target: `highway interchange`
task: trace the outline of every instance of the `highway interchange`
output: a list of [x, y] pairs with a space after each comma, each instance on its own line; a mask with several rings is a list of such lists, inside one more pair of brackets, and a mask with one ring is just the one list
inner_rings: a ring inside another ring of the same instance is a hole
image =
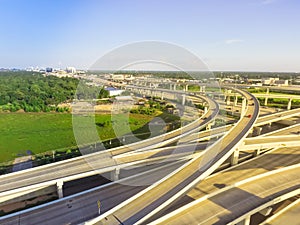
[[[151, 172], [132, 173], [125, 181], [130, 184], [146, 181], [154, 184], [150, 186], [126, 185], [120, 181], [107, 184], [95, 189], [57, 200], [51, 203], [4, 217], [0, 219], [5, 224], [77, 224], [87, 221], [86, 224], [135, 224], [148, 223], [156, 219], [158, 220], [152, 224], [198, 224], [205, 220], [205, 216], [197, 217], [202, 208], [209, 208], [206, 203], [200, 202], [196, 204], [206, 204], [206, 207], [194, 207], [195, 202], [200, 198], [209, 194], [213, 194], [217, 191], [220, 197], [231, 196], [222, 194], [221, 189], [242, 181], [253, 176], [278, 168], [300, 163], [296, 148], [284, 148], [276, 149], [244, 163], [234, 166], [210, 176], [216, 169], [228, 159], [241, 144], [254, 125], [260, 125], [273, 122], [297, 115], [299, 111], [287, 111], [280, 114], [258, 118], [259, 112], [259, 105], [254, 96], [244, 91], [237, 91], [247, 99], [247, 106], [244, 114], [234, 126], [221, 130], [220, 138], [204, 151], [199, 152], [190, 157], [182, 157], [177, 160], [171, 160], [163, 165], [159, 162], [153, 166]], [[129, 163], [153, 157], [153, 150], [150, 145], [145, 145], [142, 154], [138, 143], [134, 148], [122, 148], [109, 150], [109, 154], [115, 159], [109, 163], [97, 162], [98, 168], [91, 167], [84, 159], [72, 159], [66, 163], [62, 162], [40, 169], [34, 169], [27, 173], [23, 172], [0, 177], [1, 187], [1, 193], [19, 188], [75, 175], [86, 172], [97, 173], [99, 169], [112, 167], [124, 163]], [[208, 115], [195, 123], [194, 133], [199, 131], [195, 126], [205, 126], [216, 114], [218, 106], [215, 102], [210, 101]], [[211, 220], [216, 224], [225, 224], [217, 217], [209, 217], [205, 224], [212, 224]], [[188, 207], [192, 203], [195, 210], [188, 210], [188, 217], [180, 206]], [[93, 220], [88, 220], [98, 216], [97, 200], [101, 200], [101, 215]], [[181, 140], [191, 141], [193, 135], [183, 135]], [[171, 223], [158, 221], [163, 218], [171, 219], [177, 217]], [[225, 204], [226, 200], [221, 205], [224, 209], [232, 207]], [[243, 191], [252, 186], [247, 182]], [[292, 176], [300, 172], [297, 168], [290, 171], [296, 171]], [[230, 218], [236, 218], [239, 216], [232, 214]], [[260, 195], [254, 191], [251, 196]], [[178, 133], [166, 140], [177, 137]], [[296, 184], [290, 184], [294, 187], [298, 184], [295, 178]], [[227, 202], [234, 202], [228, 198]], [[176, 217], [169, 217], [173, 213]], [[275, 194], [281, 191], [276, 189]], [[231, 210], [236, 213], [240, 210]], [[49, 174], [55, 175], [49, 178]], [[29, 183], [24, 183], [25, 179]], [[231, 221], [226, 219], [226, 223]], [[106, 172], [111, 170], [102, 170]], [[270, 185], [266, 183], [261, 185]]]

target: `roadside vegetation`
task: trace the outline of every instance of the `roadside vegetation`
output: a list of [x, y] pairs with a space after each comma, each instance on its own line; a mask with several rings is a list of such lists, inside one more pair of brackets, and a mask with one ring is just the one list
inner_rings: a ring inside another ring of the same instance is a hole
[[[11, 160], [19, 156], [26, 155], [26, 151], [30, 150], [33, 154], [37, 154], [58, 149], [62, 149], [68, 147], [76, 146], [76, 141], [73, 134], [72, 119], [72, 114], [45, 113], [0, 113], [0, 150], [1, 154], [0, 159], [1, 162]], [[106, 140], [115, 138], [115, 135], [111, 120], [111, 115], [97, 115], [95, 117], [96, 128], [98, 132], [100, 140]], [[137, 130], [144, 126], [154, 117], [152, 116], [136, 114], [132, 114], [129, 118], [129, 125], [132, 130]]]
[[75, 98], [79, 99], [88, 97], [95, 98], [104, 98], [108, 96], [108, 93], [103, 88], [99, 90], [99, 87], [88, 87], [84, 85], [77, 91], [77, 87], [79, 80], [74, 78], [66, 77], [60, 78], [53, 76], [43, 76], [42, 74], [22, 71], [23, 72], [0, 72], [0, 111], [5, 112], [14, 112], [18, 111], [33, 112], [62, 112], [69, 111], [69, 107], [59, 107], [59, 104], [71, 102]]

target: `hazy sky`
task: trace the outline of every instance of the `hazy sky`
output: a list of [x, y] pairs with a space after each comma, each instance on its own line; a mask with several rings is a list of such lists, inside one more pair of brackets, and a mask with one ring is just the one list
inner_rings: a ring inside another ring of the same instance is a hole
[[29, 66], [58, 67], [74, 66], [78, 68], [87, 69], [98, 59], [106, 53], [119, 46], [133, 42], [148, 40], [164, 41], [179, 45], [196, 54], [213, 70], [287, 71], [300, 71], [300, 0], [182, 0], [124, 0], [120, 1], [84, 0], [0, 0], [0, 67], [11, 67], [24, 68]]

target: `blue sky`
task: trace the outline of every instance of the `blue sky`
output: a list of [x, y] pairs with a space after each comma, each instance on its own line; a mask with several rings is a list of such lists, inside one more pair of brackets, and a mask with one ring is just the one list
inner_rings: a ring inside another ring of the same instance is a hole
[[281, 71], [300, 71], [300, 31], [299, 27], [300, 15], [300, 1], [296, 0], [189, 0], [182, 1], [170, 0], [125, 0], [121, 1], [83, 0], [0, 0], [0, 67], [11, 67], [24, 68], [29, 66], [52, 67], [59, 67], [74, 66], [78, 68], [87, 69], [98, 59], [106, 53], [119, 46], [136, 41], [153, 40], [169, 42], [179, 45], [196, 54], [213, 70]]

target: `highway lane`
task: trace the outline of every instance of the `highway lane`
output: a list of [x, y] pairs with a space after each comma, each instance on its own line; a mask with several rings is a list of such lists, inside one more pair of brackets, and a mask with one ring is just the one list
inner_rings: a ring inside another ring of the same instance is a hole
[[261, 126], [267, 124], [271, 122], [274, 122], [286, 119], [291, 117], [298, 116], [299, 116], [300, 112], [300, 108], [297, 109], [289, 110], [276, 113], [259, 117], [255, 125], [256, 126]]
[[119, 204], [145, 188], [146, 187], [138, 184], [153, 183], [170, 173], [182, 165], [185, 161], [167, 164], [125, 179], [86, 191], [46, 204], [6, 216], [0, 218], [0, 224], [11, 225], [38, 225], [43, 224], [47, 225], [60, 224], [77, 224], [79, 223], [95, 217], [98, 215], [98, 210], [97, 201], [101, 200], [101, 213], [105, 212], [115, 206]]
[[294, 124], [296, 125], [289, 126], [275, 131], [271, 132], [261, 135], [260, 136], [264, 137], [273, 136], [288, 135], [293, 134], [291, 135], [300, 134], [300, 124]]
[[174, 225], [178, 224], [182, 225], [205, 224], [209, 225], [214, 224], [226, 224], [231, 222], [249, 212], [268, 202], [272, 199], [276, 199], [282, 195], [298, 189], [300, 188], [300, 163], [296, 166], [288, 167], [283, 171], [279, 170], [279, 172], [274, 171], [255, 177], [249, 179], [249, 180], [238, 183], [214, 193], [214, 194], [207, 196], [209, 198], [202, 198], [187, 205], [152, 223], [153, 224], [170, 224]]
[[180, 144], [190, 142], [194, 142], [206, 140], [210, 139], [215, 136], [219, 136], [224, 134], [230, 130], [231, 129], [233, 125], [227, 125], [225, 126], [219, 127], [204, 131], [192, 134], [181, 139], [179, 141]]
[[295, 148], [285, 148], [275, 149], [257, 157], [227, 169], [214, 174], [210, 176], [201, 182], [196, 185], [192, 190], [188, 192], [186, 196], [180, 199], [176, 202], [172, 204], [165, 210], [151, 219], [157, 219], [162, 216], [172, 212], [180, 207], [192, 202], [198, 199], [214, 192], [218, 191], [223, 188], [227, 187], [237, 182], [271, 171], [276, 169], [298, 164], [300, 163], [300, 154], [299, 150], [296, 146]]
[[298, 95], [282, 94], [272, 94], [274, 93], [266, 94], [267, 93], [262, 94], [258, 93], [254, 93], [254, 95], [258, 98], [266, 98], [266, 97], [270, 99], [274, 98], [289, 99], [300, 99], [300, 96]]
[[[141, 223], [165, 207], [176, 199], [182, 196], [197, 184], [201, 180], [205, 178], [224, 162], [232, 153], [234, 151], [234, 147], [239, 144], [242, 139], [246, 136], [254, 124], [259, 114], [259, 105], [257, 100], [250, 94], [243, 91], [238, 91], [246, 97], [249, 103], [246, 112], [247, 117], [242, 117], [236, 125], [219, 141], [211, 147], [212, 151], [212, 155], [208, 154], [203, 157], [197, 157], [190, 161], [182, 167], [160, 181], [146, 189], [130, 199], [117, 206], [100, 217], [86, 223], [87, 224], [120, 224], [115, 218], [116, 216], [124, 224], [130, 224]], [[248, 115], [252, 115], [249, 118]]]
[[240, 150], [246, 150], [255, 149], [259, 150], [268, 148], [285, 147], [289, 147], [300, 146], [300, 141], [299, 143], [300, 137], [299, 135], [288, 135], [286, 136], [275, 136], [261, 137], [249, 138], [244, 140], [245, 145], [241, 146]]
[[[178, 146], [167, 147], [156, 150], [147, 151], [143, 152], [137, 152], [133, 154], [125, 155], [114, 160], [119, 164], [120, 171], [124, 169], [130, 170], [132, 168], [136, 168], [132, 171], [139, 173], [141, 167], [150, 168], [148, 167], [154, 166], [156, 167], [160, 164], [165, 163], [172, 162], [183, 159], [188, 159], [192, 158], [194, 153], [199, 152], [206, 149], [208, 143], [201, 143], [197, 144], [193, 144]], [[56, 186], [56, 180], [51, 181], [41, 182], [39, 184], [27, 186], [22, 188], [17, 188], [9, 191], [5, 191], [0, 193], [0, 206], [4, 205], [8, 203], [23, 201], [27, 199], [31, 199], [38, 196], [34, 191], [39, 191], [42, 187]], [[110, 179], [110, 174], [106, 172], [92, 171], [92, 173], [85, 174], [75, 175], [75, 177], [65, 177], [61, 179], [65, 181], [64, 182], [84, 177], [93, 175], [98, 173], [105, 174], [106, 178]], [[111, 169], [105, 171], [114, 171], [115, 166]], [[123, 177], [122, 174], [124, 173], [120, 173], [120, 176]]]
[[[103, 206], [102, 213], [122, 202], [116, 200], [123, 199], [123, 195], [129, 193], [137, 193], [144, 188], [140, 188], [133, 186], [131, 187], [119, 185], [115, 183], [107, 187], [103, 187], [98, 190], [92, 191], [89, 194], [84, 192], [58, 201], [54, 201], [51, 205], [33, 209], [28, 212], [17, 214], [6, 220], [2, 220], [3, 223], [10, 225], [18, 221], [18, 215], [21, 215], [22, 224], [30, 225], [37, 224], [42, 224], [44, 218], [47, 218], [48, 224], [76, 224], [90, 218], [97, 216], [97, 207], [95, 201], [95, 199], [102, 195], [101, 200]], [[194, 200], [204, 196], [209, 193], [213, 193], [221, 188], [228, 186], [238, 181], [278, 168], [295, 164], [300, 163], [299, 152], [297, 148], [284, 148], [280, 149], [274, 150], [244, 163], [212, 175], [207, 178], [190, 191], [187, 196], [182, 198], [166, 212], [173, 210]], [[177, 168], [160, 168], [157, 173], [158, 175], [167, 170], [166, 174]], [[135, 182], [143, 182], [143, 179], [148, 179], [143, 173], [139, 176], [142, 180], [135, 180]], [[76, 203], [70, 208], [68, 207], [69, 199]], [[155, 177], [154, 172], [149, 171], [149, 178]], [[116, 198], [113, 200], [108, 200], [114, 197]], [[36, 224], [32, 222], [36, 220]], [[104, 196], [106, 200], [102, 199]]]

